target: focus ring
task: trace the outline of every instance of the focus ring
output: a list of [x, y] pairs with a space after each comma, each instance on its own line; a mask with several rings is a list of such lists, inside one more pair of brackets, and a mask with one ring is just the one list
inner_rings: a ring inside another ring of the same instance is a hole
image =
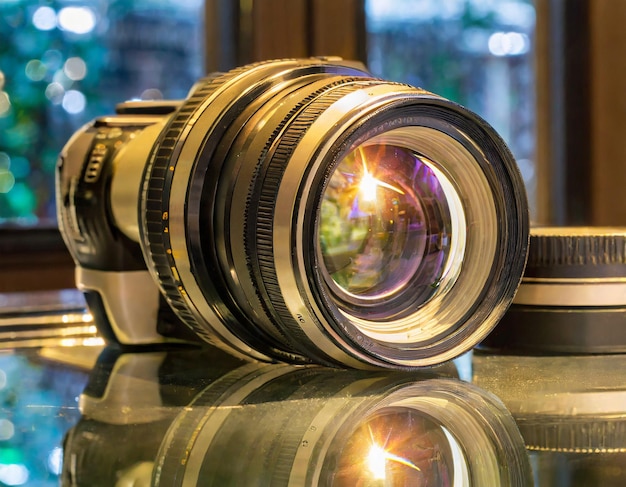
[[214, 337], [196, 323], [196, 319], [183, 298], [185, 290], [176, 275], [176, 265], [171, 255], [171, 247], [169, 231], [169, 218], [168, 209], [172, 179], [176, 162], [172, 156], [183, 130], [194, 113], [206, 99], [228, 80], [243, 70], [243, 68], [226, 76], [210, 79], [191, 95], [172, 119], [153, 150], [154, 155], [147, 166], [144, 178], [144, 193], [142, 201], [145, 205], [140, 214], [140, 218], [144, 217], [142, 230], [145, 229], [142, 239], [145, 246], [149, 251], [150, 258], [161, 289], [170, 305], [181, 319], [197, 333], [211, 343], [215, 343]]
[[367, 84], [379, 81], [366, 78], [361, 78], [358, 84], [341, 85], [337, 87], [328, 87], [327, 91], [318, 97], [299, 113], [283, 135], [266, 168], [264, 177], [253, 186], [257, 188], [261, 185], [260, 196], [256, 202], [256, 217], [247, 221], [256, 221], [256, 230], [251, 241], [247, 237], [248, 255], [256, 255], [255, 266], [257, 272], [252, 272], [253, 277], [257, 278], [257, 287], [266, 297], [265, 302], [270, 314], [276, 317], [281, 323], [291, 339], [291, 342], [311, 355], [316, 348], [292, 314], [286, 304], [278, 280], [275, 264], [273, 239], [274, 233], [273, 225], [275, 208], [281, 181], [292, 154], [302, 137], [319, 116], [334, 103], [350, 93], [363, 88]]

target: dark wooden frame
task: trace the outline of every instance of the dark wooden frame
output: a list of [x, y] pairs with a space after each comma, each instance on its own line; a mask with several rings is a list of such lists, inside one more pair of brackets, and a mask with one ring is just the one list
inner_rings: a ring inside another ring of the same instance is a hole
[[538, 223], [556, 225], [581, 225], [626, 226], [626, 199], [622, 196], [626, 187], [626, 51], [626, 2], [606, 0], [535, 0], [537, 8], [537, 111]]
[[270, 59], [333, 55], [365, 62], [366, 55], [365, 0], [242, 0], [230, 2], [222, 0], [206, 0], [206, 23], [207, 27], [206, 64], [209, 71], [221, 71], [252, 62]]

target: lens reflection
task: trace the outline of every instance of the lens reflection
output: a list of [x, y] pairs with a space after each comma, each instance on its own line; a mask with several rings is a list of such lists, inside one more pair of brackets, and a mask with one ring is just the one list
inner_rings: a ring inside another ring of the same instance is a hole
[[323, 195], [318, 226], [319, 245], [330, 288], [342, 299], [349, 301], [382, 299], [400, 291], [410, 283], [417, 286], [430, 286], [431, 292], [421, 295], [424, 302], [435, 292], [444, 270], [450, 247], [450, 212], [445, 194], [430, 161], [411, 150], [393, 144], [377, 143], [360, 146], [343, 158], [333, 172]]
[[348, 486], [381, 486], [386, 485], [409, 486], [413, 485], [430, 486], [451, 485], [454, 478], [454, 456], [449, 439], [443, 427], [431, 419], [427, 414], [412, 408], [388, 407], [379, 410], [359, 426], [349, 438], [341, 454], [333, 481], [333, 487]]

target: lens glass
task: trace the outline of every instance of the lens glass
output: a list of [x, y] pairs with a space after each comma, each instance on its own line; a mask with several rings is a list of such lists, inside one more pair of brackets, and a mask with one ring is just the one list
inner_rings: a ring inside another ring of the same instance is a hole
[[349, 302], [365, 302], [390, 298], [409, 285], [422, 291], [415, 295], [425, 301], [434, 293], [442, 276], [450, 249], [451, 235], [451, 217], [446, 196], [433, 166], [427, 159], [414, 151], [398, 145], [383, 143], [367, 143], [359, 146], [340, 161], [333, 172], [322, 197], [318, 227], [319, 249], [330, 289], [341, 300]]
[[348, 439], [339, 456], [331, 484], [335, 486], [374, 485], [409, 485], [430, 486], [453, 485], [459, 457], [462, 454], [457, 442], [453, 440], [448, 432], [428, 415], [416, 409], [403, 407], [386, 407], [377, 411], [358, 427]]

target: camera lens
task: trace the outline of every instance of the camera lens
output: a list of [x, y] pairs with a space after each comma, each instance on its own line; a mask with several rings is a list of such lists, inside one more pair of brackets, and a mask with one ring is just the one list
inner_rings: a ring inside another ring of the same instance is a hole
[[450, 251], [451, 216], [446, 196], [432, 163], [402, 147], [385, 144], [363, 144], [343, 159], [334, 171], [322, 197], [318, 233], [320, 251], [330, 287], [338, 298], [342, 296], [347, 303], [366, 303], [391, 297], [412, 286], [418, 291], [412, 298], [419, 306], [431, 297], [444, 271]]
[[[509, 149], [492, 128], [469, 110], [421, 89], [373, 78], [360, 64], [324, 58], [261, 62], [212, 76], [198, 83], [187, 99], [164, 110], [150, 109], [161, 121], [133, 134], [114, 158], [109, 199], [114, 222], [128, 239], [139, 243], [149, 271], [176, 315], [206, 341], [258, 359], [276, 359], [360, 368], [409, 368], [441, 363], [471, 349], [491, 331], [508, 306], [521, 280], [528, 246], [528, 210], [523, 182]], [[71, 209], [65, 217], [67, 229], [74, 227], [71, 215], [81, 213]], [[120, 113], [141, 112], [140, 108], [128, 104]], [[100, 124], [120, 124], [120, 114]], [[86, 263], [93, 263], [93, 253], [83, 256]], [[77, 239], [76, 254], [85, 243]], [[68, 197], [74, 194], [68, 181]]]

